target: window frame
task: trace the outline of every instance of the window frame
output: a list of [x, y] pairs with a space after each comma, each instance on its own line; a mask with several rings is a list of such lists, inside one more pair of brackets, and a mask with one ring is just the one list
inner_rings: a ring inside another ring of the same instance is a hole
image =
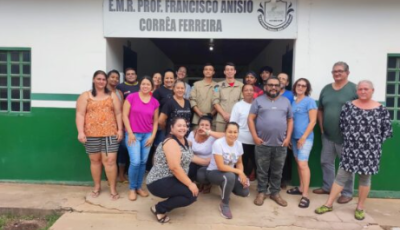
[[[0, 114], [30, 114], [32, 111], [32, 49], [27, 47], [0, 47], [0, 52], [6, 52], [6, 61], [0, 61], [0, 64], [6, 64], [7, 68], [7, 74], [1, 74], [1, 77], [6, 77], [7, 81], [7, 86], [0, 86], [0, 89], [7, 89], [7, 99], [0, 99], [1, 102], [7, 101], [7, 110], [0, 110]], [[18, 61], [13, 61], [11, 58], [12, 51], [19, 52]], [[19, 102], [19, 111], [13, 111], [12, 109], [12, 102]], [[13, 90], [19, 90], [19, 98], [17, 99], [12, 98], [12, 94]], [[30, 56], [28, 61], [24, 61], [23, 51], [28, 51]], [[18, 64], [18, 73], [16, 74], [12, 73], [12, 66]], [[17, 78], [19, 79], [19, 86], [12, 86], [12, 80]], [[24, 111], [24, 103], [29, 101], [29, 111]], [[27, 89], [29, 92], [29, 99], [24, 99], [24, 93]], [[29, 74], [24, 74], [24, 66], [29, 66]], [[24, 79], [29, 79], [29, 86], [24, 86]]]
[[[385, 96], [386, 108], [390, 111], [388, 112], [393, 112], [393, 117], [391, 117], [393, 121], [399, 121], [400, 119], [400, 53], [398, 54], [388, 54], [387, 56], [386, 73], [386, 79]], [[392, 59], [390, 58], [395, 58], [396, 62], [394, 68], [390, 67], [389, 66], [389, 59]], [[394, 93], [388, 93], [388, 86], [390, 86], [391, 85], [395, 86], [394, 87]], [[393, 98], [393, 106], [388, 107], [388, 98]], [[394, 80], [389, 81], [389, 73], [391, 73], [394, 72]]]

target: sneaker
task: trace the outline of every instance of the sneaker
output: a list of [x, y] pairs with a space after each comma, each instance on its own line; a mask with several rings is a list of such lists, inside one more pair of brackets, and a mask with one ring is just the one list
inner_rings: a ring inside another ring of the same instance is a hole
[[365, 218], [365, 212], [366, 211], [357, 209], [356, 208], [355, 213], [354, 215], [355, 219], [360, 220], [364, 220]]
[[318, 214], [322, 214], [333, 211], [333, 207], [329, 207], [324, 205], [320, 206], [319, 208], [315, 209], [315, 213]]
[[219, 206], [220, 212], [223, 217], [227, 219], [232, 219], [232, 215], [231, 211], [229, 207], [229, 205], [221, 203]]

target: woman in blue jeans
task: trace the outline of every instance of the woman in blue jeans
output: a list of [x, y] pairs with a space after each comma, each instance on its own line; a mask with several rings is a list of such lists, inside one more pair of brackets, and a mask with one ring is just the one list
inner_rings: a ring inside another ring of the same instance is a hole
[[304, 78], [300, 78], [293, 84], [293, 92], [296, 97], [296, 101], [293, 101], [292, 106], [294, 125], [292, 139], [292, 147], [294, 156], [298, 166], [298, 171], [300, 182], [300, 187], [297, 187], [287, 190], [287, 193], [293, 195], [303, 195], [298, 206], [301, 208], [308, 208], [310, 201], [308, 197], [308, 193], [310, 181], [310, 170], [308, 164], [309, 157], [313, 144], [313, 129], [316, 123], [317, 113], [317, 107], [315, 101], [311, 98], [309, 96], [312, 91], [310, 82]]
[[143, 197], [148, 197], [148, 192], [142, 189], [143, 178], [145, 173], [147, 161], [150, 149], [155, 138], [158, 126], [158, 112], [159, 102], [150, 95], [153, 84], [149, 77], [144, 77], [139, 84], [140, 88], [139, 92], [128, 95], [124, 103], [123, 110], [123, 119], [126, 130], [125, 140], [130, 158], [130, 166], [128, 172], [130, 191], [128, 196], [129, 200], [133, 201], [137, 199], [137, 194]]

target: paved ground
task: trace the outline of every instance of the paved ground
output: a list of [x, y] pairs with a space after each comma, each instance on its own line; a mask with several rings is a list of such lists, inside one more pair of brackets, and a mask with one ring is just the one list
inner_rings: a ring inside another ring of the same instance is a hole
[[[283, 190], [282, 195], [289, 203], [288, 207], [280, 207], [271, 200], [267, 199], [262, 207], [255, 206], [252, 202], [255, 196], [255, 184], [252, 184], [250, 197], [244, 198], [231, 196], [231, 209], [233, 213], [233, 220], [227, 220], [221, 217], [218, 210], [219, 196], [219, 189], [214, 186], [211, 194], [200, 195], [197, 202], [188, 207], [175, 210], [169, 214], [172, 223], [162, 225], [163, 229], [188, 229], [192, 230], [201, 229], [211, 229], [215, 230], [224, 229], [236, 230], [243, 229], [255, 230], [262, 229], [292, 230], [313, 229], [395, 229], [400, 226], [400, 200], [386, 199], [368, 199], [367, 204], [367, 218], [363, 221], [354, 220], [353, 214], [356, 204], [356, 199], [345, 205], [335, 204], [333, 212], [321, 216], [314, 214], [314, 209], [325, 202], [326, 195], [312, 195], [310, 209], [301, 209], [297, 207], [299, 196], [289, 196]], [[155, 221], [154, 217], [149, 210], [150, 206], [155, 204], [159, 199], [151, 196], [147, 198], [139, 198], [134, 202], [127, 200], [128, 185], [119, 183], [118, 188], [121, 195], [120, 199], [114, 202], [110, 198], [106, 183], [102, 185], [103, 193], [97, 198], [89, 197], [90, 187], [76, 186], [19, 184], [0, 183], [0, 211], [14, 210], [44, 212], [48, 210], [63, 210], [67, 212], [54, 224], [51, 230], [59, 230], [116, 229], [120, 230], [129, 229], [159, 229], [161, 225]]]

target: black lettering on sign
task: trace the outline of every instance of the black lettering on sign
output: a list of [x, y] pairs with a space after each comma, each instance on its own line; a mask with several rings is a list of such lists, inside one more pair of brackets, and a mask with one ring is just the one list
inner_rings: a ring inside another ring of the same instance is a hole
[[243, 1], [238, 1], [237, 4], [237, 11], [238, 13], [242, 13], [243, 11]]
[[139, 21], [139, 27], [141, 31], [145, 31], [145, 19], [141, 18]]
[[179, 27], [179, 31], [186, 32], [222, 32], [222, 24], [221, 20], [207, 19], [179, 19], [178, 25]]
[[216, 13], [218, 12], [218, 2], [219, 1], [215, 0], [213, 2], [213, 12]]
[[148, 12], [160, 12], [161, 4], [161, 0], [139, 0], [138, 3], [138, 11], [141, 12], [142, 12], [142, 10], [147, 13]]
[[227, 7], [228, 13], [235, 13], [236, 11], [235, 4], [236, 6], [236, 1], [228, 1], [227, 3]]
[[227, 11], [226, 1], [221, 1], [221, 13], [226, 13]]
[[133, 9], [133, 0], [127, 0], [127, 11], [131, 12], [135, 11]]
[[116, 11], [124, 11], [124, 0], [116, 0]]
[[114, 11], [113, 6], [113, 0], [109, 0], [109, 11], [112, 12]]
[[250, 1], [244, 0], [235, 1], [235, 0], [226, 0], [222, 1], [221, 2], [221, 13], [251, 13], [253, 10], [253, 1], [251, 0]]

